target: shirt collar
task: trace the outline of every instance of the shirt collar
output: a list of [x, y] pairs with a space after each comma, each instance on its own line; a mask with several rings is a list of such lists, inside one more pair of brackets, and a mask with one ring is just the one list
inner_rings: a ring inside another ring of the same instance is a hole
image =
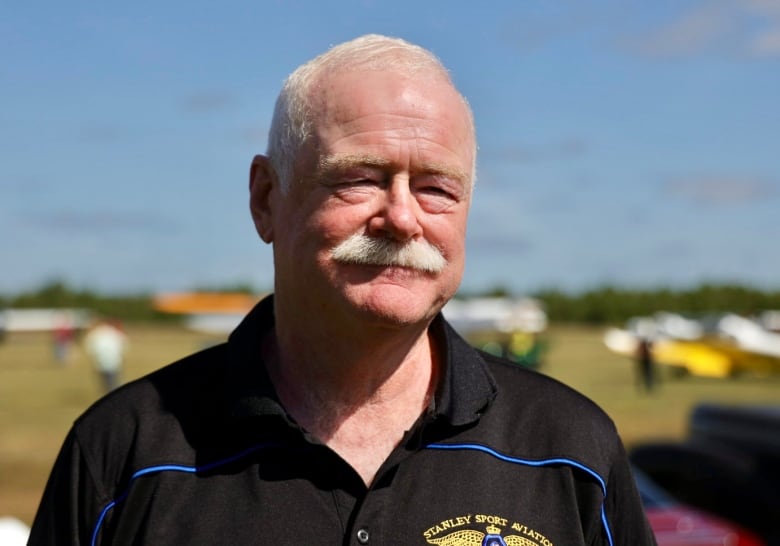
[[268, 296], [257, 304], [229, 336], [228, 343], [227, 379], [225, 397], [227, 416], [238, 419], [258, 416], [275, 415], [283, 416], [286, 414], [279, 401], [261, 357], [261, 344], [264, 337], [274, 327], [273, 296]]
[[[228, 417], [238, 419], [267, 416], [287, 416], [279, 401], [261, 358], [261, 340], [274, 326], [273, 295], [260, 301], [231, 334], [228, 340], [228, 366], [225, 398]], [[444, 420], [453, 426], [462, 426], [476, 421], [493, 401], [497, 392], [497, 386], [480, 354], [452, 329], [440, 313], [432, 323], [430, 328], [441, 350], [443, 364], [440, 382], [434, 399], [433, 417]]]

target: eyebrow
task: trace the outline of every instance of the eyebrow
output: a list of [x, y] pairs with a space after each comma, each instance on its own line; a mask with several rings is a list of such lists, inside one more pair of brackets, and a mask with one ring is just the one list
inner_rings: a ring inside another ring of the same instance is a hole
[[[318, 162], [318, 170], [322, 173], [329, 173], [354, 167], [365, 167], [386, 169], [393, 166], [393, 162], [378, 156], [369, 154], [344, 154], [340, 155], [327, 155], [320, 158]], [[460, 169], [447, 165], [439, 163], [425, 163], [416, 172], [435, 175], [439, 175], [459, 181], [467, 187], [470, 183], [470, 176]]]

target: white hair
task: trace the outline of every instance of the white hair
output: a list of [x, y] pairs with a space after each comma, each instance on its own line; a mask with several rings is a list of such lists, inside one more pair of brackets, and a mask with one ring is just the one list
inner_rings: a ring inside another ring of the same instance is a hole
[[331, 252], [333, 259], [338, 262], [350, 264], [406, 267], [429, 273], [440, 273], [447, 266], [447, 261], [441, 250], [426, 240], [413, 240], [401, 242], [384, 237], [374, 237], [359, 233], [355, 233], [335, 246]]
[[[287, 191], [291, 183], [295, 159], [305, 141], [312, 135], [314, 91], [321, 75], [337, 71], [380, 70], [395, 69], [410, 75], [424, 73], [442, 78], [454, 88], [447, 69], [433, 53], [421, 47], [398, 38], [369, 34], [338, 45], [297, 68], [285, 81], [276, 102], [268, 139], [267, 155], [276, 173], [283, 191]], [[471, 110], [465, 98], [461, 96], [468, 115], [472, 134], [474, 134], [474, 125]], [[472, 183], [475, 176], [472, 171]]]

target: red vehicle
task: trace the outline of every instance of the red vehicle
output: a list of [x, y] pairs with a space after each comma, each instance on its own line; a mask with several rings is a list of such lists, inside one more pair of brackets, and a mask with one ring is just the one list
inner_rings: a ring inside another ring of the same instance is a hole
[[765, 542], [753, 533], [732, 523], [675, 501], [639, 471], [634, 470], [635, 477], [650, 525], [654, 532], [658, 546], [766, 546]]

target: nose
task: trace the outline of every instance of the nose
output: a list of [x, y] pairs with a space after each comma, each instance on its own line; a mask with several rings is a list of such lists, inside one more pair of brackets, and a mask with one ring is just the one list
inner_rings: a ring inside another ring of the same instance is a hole
[[412, 240], [422, 233], [422, 228], [419, 222], [419, 207], [410, 189], [408, 180], [393, 180], [382, 194], [379, 209], [369, 222], [369, 232], [372, 236], [389, 238], [398, 241], [405, 241]]

